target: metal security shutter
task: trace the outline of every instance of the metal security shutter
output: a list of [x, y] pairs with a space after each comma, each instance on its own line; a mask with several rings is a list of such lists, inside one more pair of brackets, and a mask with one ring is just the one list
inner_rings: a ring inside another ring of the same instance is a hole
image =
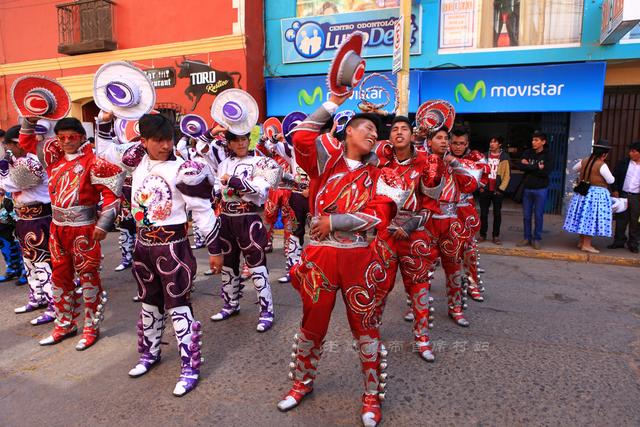
[[595, 140], [601, 139], [605, 139], [609, 141], [612, 147], [607, 163], [612, 168], [627, 155], [628, 149], [631, 143], [640, 140], [640, 86], [624, 86], [620, 87], [609, 87], [605, 88], [602, 112], [596, 114], [595, 123]]
[[553, 160], [553, 167], [549, 177], [549, 184], [545, 208], [545, 213], [556, 214], [561, 214], [564, 191], [565, 167], [566, 163], [569, 122], [570, 113], [543, 113], [541, 120], [541, 131], [547, 134], [548, 139], [547, 144]]

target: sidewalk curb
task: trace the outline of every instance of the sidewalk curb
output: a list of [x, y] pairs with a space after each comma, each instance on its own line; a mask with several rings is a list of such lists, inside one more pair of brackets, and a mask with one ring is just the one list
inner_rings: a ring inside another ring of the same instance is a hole
[[479, 245], [479, 253], [486, 254], [504, 256], [516, 256], [521, 257], [564, 261], [615, 265], [635, 267], [640, 267], [640, 258], [625, 258], [598, 254], [576, 253], [539, 250], [520, 248], [486, 247]]

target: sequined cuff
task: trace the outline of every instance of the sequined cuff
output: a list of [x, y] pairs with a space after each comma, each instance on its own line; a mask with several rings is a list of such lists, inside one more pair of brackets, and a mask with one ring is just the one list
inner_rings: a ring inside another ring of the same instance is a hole
[[328, 111], [326, 106], [324, 104], [312, 113], [302, 122], [291, 131], [291, 133], [302, 130], [317, 132], [319, 132], [326, 122], [331, 119], [332, 113]]
[[408, 219], [401, 227], [404, 232], [408, 235], [412, 232], [419, 228], [421, 224], [421, 218], [418, 216], [413, 216]]
[[108, 232], [112, 227], [114, 223], [120, 208], [120, 202], [121, 201], [117, 200], [108, 206], [103, 208], [98, 219], [96, 223], [96, 227], [106, 232]]
[[20, 133], [22, 134], [29, 135], [33, 135], [35, 132], [36, 123], [32, 123], [25, 118], [23, 118], [21, 122], [21, 126]]
[[357, 214], [330, 214], [330, 229], [333, 231], [364, 231], [372, 228], [380, 222], [379, 218], [362, 213]]
[[[113, 128], [113, 121], [103, 122], [97, 121], [97, 129], [96, 136], [103, 139], [108, 140], [112, 139], [115, 135]], [[121, 142], [127, 142], [126, 140]]]
[[231, 188], [237, 193], [244, 195], [245, 194], [257, 194], [257, 192], [251, 185], [248, 181], [240, 178], [236, 176], [232, 176], [227, 183], [227, 187]]
[[435, 200], [439, 200], [441, 194], [444, 188], [446, 179], [441, 178], [440, 182], [437, 186], [433, 187], [426, 187], [421, 181], [420, 185], [420, 189], [423, 194], [428, 197]]

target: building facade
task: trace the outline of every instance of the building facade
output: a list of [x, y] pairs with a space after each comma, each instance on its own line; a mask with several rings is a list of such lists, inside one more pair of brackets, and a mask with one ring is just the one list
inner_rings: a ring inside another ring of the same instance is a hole
[[[457, 121], [470, 126], [472, 147], [486, 151], [490, 135], [500, 135], [505, 138], [508, 152], [516, 160], [529, 145], [532, 132], [540, 129], [549, 135], [549, 147], [555, 159], [546, 211], [559, 214], [571, 193], [574, 177], [569, 171], [572, 164], [589, 153], [593, 139], [606, 138], [613, 144], [610, 162], [614, 163], [624, 156], [630, 143], [640, 139], [640, 29], [638, 25], [640, 2], [625, 0], [414, 0], [412, 7], [410, 99], [409, 110], [413, 114], [419, 104], [429, 99], [446, 99], [454, 105], [458, 113]], [[330, 2], [315, 0], [265, 0], [267, 115], [282, 115], [295, 109], [306, 111], [315, 109], [327, 94], [323, 80], [335, 47], [344, 36], [355, 29], [366, 33], [365, 53], [368, 71], [384, 72], [391, 77], [393, 46], [393, 25], [399, 13], [399, 0], [337, 0]], [[357, 90], [347, 108], [355, 108], [362, 94]], [[375, 89], [368, 97], [385, 98], [384, 90]], [[511, 189], [518, 185], [516, 172]]]
[[251, 93], [262, 107], [264, 100], [264, 53], [263, 4], [258, 1], [232, 0], [209, 1], [187, 0], [166, 3], [149, 0], [86, 0], [64, 3], [60, 1], [36, 2], [19, 0], [0, 4], [0, 121], [0, 127], [7, 128], [19, 120], [8, 96], [14, 80], [24, 74], [40, 74], [58, 79], [68, 91], [72, 100], [71, 115], [83, 121], [89, 131], [97, 110], [92, 98], [94, 72], [105, 62], [120, 60], [129, 61], [147, 73], [156, 88], [156, 109], [166, 115], [178, 119], [184, 113], [196, 113], [211, 122], [210, 107], [217, 94], [228, 88], [239, 87]]

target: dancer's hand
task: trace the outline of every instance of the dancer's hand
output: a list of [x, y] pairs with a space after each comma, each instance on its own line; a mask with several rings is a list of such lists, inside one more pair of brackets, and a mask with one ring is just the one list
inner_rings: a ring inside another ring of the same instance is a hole
[[312, 223], [310, 230], [310, 235], [314, 240], [318, 241], [322, 241], [328, 236], [331, 231], [330, 217], [326, 215], [317, 218], [317, 220]]
[[212, 137], [213, 137], [221, 133], [227, 132], [225, 131], [227, 130], [225, 127], [218, 124], [216, 124], [213, 128], [209, 129], [209, 132]]
[[98, 115], [98, 120], [103, 123], [106, 123], [111, 121], [115, 118], [114, 117], [113, 113], [102, 110], [101, 110]]
[[209, 263], [211, 270], [214, 274], [219, 274], [221, 271], [223, 263], [223, 256], [221, 255], [210, 255], [209, 258]]
[[101, 241], [105, 239], [107, 235], [107, 233], [103, 230], [97, 227], [95, 227], [92, 236], [95, 241]]
[[334, 103], [339, 106], [343, 104], [351, 95], [351, 93], [341, 96], [331, 93], [330, 98], [329, 96], [329, 101]]

